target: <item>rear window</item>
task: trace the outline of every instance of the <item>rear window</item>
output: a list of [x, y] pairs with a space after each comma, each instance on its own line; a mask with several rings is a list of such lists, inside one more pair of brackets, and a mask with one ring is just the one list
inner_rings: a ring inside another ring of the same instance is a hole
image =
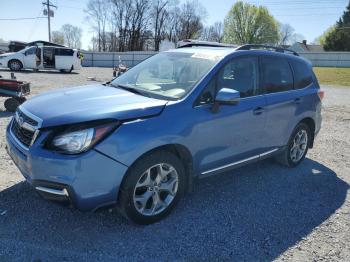
[[73, 56], [74, 52], [72, 49], [68, 49], [56, 48], [55, 51], [55, 55], [60, 56]]
[[313, 81], [312, 75], [312, 71], [310, 67], [305, 63], [301, 61], [293, 60], [292, 59], [291, 63], [294, 73], [294, 87], [295, 89], [299, 89], [304, 88], [311, 84]]
[[263, 86], [267, 93], [272, 93], [286, 91], [293, 89], [293, 77], [291, 69], [289, 64], [287, 60], [282, 58], [272, 57], [264, 57], [261, 59], [262, 75], [262, 82]]

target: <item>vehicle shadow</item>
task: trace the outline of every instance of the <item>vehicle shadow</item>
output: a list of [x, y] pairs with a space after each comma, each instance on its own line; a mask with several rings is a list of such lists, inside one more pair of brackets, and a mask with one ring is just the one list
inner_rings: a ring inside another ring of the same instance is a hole
[[[38, 71], [27, 69], [23, 69], [19, 71], [11, 71], [10, 69], [0, 69], [0, 73], [2, 72], [11, 73], [13, 72], [15, 75], [19, 73], [30, 74], [64, 74], [68, 75], [70, 74], [74, 75], [79, 74], [79, 72], [73, 71], [70, 73], [62, 72], [54, 70], [38, 70]], [[4, 75], [3, 78], [5, 78]]]
[[0, 192], [0, 213], [6, 211], [0, 218], [0, 241], [16, 250], [17, 255], [38, 259], [50, 258], [57, 261], [63, 257], [69, 260], [93, 259], [148, 260], [220, 260], [269, 261], [276, 258], [303, 238], [328, 219], [344, 203], [349, 185], [338, 177], [335, 172], [320, 163], [306, 158], [301, 165], [293, 169], [284, 168], [267, 159], [254, 165], [243, 167], [232, 172], [199, 180], [195, 185], [194, 192], [186, 196], [168, 218], [155, 224], [147, 226], [136, 226], [121, 217], [115, 210], [109, 211], [105, 210], [94, 213], [85, 213], [46, 201], [40, 198], [27, 183], [22, 182]]

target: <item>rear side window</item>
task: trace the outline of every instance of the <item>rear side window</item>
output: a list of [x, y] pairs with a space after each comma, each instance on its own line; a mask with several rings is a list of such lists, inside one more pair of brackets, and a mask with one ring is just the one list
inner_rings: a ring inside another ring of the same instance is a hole
[[291, 63], [294, 73], [294, 87], [295, 89], [299, 89], [304, 88], [311, 84], [313, 81], [311, 68], [305, 63], [301, 61], [293, 60], [292, 59]]
[[60, 56], [73, 56], [74, 52], [72, 49], [66, 49], [60, 48], [56, 48], [55, 51], [55, 55]]
[[266, 93], [273, 93], [291, 90], [293, 89], [293, 77], [290, 65], [286, 59], [273, 57], [261, 57], [262, 86], [266, 91]]

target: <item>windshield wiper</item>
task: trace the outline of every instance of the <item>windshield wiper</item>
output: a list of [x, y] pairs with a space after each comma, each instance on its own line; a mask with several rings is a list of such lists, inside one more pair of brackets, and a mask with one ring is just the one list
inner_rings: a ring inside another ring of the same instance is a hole
[[120, 88], [124, 90], [126, 90], [133, 93], [141, 95], [148, 97], [151, 97], [149, 93], [145, 92], [142, 91], [136, 88], [126, 85], [120, 84], [115, 84], [111, 83], [109, 84], [115, 87]]

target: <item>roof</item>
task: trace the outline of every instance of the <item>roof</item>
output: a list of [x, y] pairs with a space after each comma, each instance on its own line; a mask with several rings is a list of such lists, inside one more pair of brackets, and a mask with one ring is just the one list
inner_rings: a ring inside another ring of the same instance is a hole
[[202, 46], [198, 47], [185, 47], [176, 49], [172, 49], [165, 52], [173, 52], [190, 53], [194, 53], [198, 55], [199, 56], [203, 56], [203, 58], [208, 57], [206, 58], [214, 57], [218, 59], [220, 59], [224, 57], [229, 54], [233, 53], [235, 50], [235, 48], [217, 47], [207, 47]]
[[324, 52], [323, 46], [322, 45], [310, 44], [299, 42], [297, 42], [290, 46], [290, 50], [291, 49], [297, 52]]

